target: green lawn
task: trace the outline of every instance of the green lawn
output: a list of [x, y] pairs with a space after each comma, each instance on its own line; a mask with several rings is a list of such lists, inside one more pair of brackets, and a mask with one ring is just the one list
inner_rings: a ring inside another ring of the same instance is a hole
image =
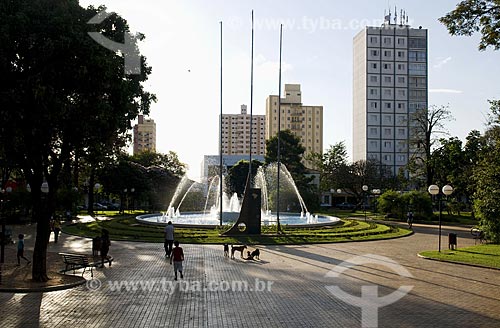
[[470, 246], [472, 247], [459, 248], [455, 250], [445, 250], [440, 252], [436, 251], [425, 251], [420, 253], [420, 255], [434, 259], [444, 261], [466, 263], [500, 269], [500, 245], [488, 244], [481, 244], [483, 245]]
[[[372, 240], [402, 237], [413, 233], [409, 230], [377, 223], [343, 219], [339, 225], [317, 228], [295, 228], [284, 225], [282, 234], [276, 234], [276, 226], [263, 226], [261, 235], [240, 237], [226, 236], [220, 235], [231, 227], [227, 226], [203, 229], [199, 228], [176, 228], [175, 233], [178, 240], [182, 243], [222, 244], [227, 243], [233, 244], [242, 243], [250, 245], [255, 244], [269, 245], [278, 244], [306, 244]], [[103, 220], [87, 223], [77, 223], [63, 226], [63, 232], [86, 237], [94, 237], [100, 235], [101, 229], [105, 228], [109, 230], [111, 239], [120, 240], [155, 242], [163, 242], [163, 226], [145, 225], [136, 222], [134, 216], [126, 215], [116, 217], [110, 220]]]

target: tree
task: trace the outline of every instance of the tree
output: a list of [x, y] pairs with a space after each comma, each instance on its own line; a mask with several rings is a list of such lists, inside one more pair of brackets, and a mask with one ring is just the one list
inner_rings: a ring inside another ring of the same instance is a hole
[[[293, 134], [290, 130], [284, 130], [279, 132], [280, 134], [280, 160], [283, 166], [284, 164], [292, 176], [301, 194], [303, 193], [310, 192], [310, 188], [309, 184], [313, 179], [306, 176], [307, 171], [305, 166], [302, 161], [305, 150], [301, 143], [299, 138]], [[277, 153], [278, 147], [278, 135], [266, 140], [266, 148], [265, 163], [268, 164], [278, 161]]]
[[181, 162], [178, 157], [177, 153], [170, 151], [166, 154], [158, 153], [149, 151], [145, 151], [138, 154], [132, 156], [130, 160], [140, 164], [145, 167], [151, 167], [155, 166], [168, 171], [172, 174], [180, 178], [186, 174], [186, 164]]
[[357, 199], [358, 204], [360, 204], [366, 195], [362, 188], [366, 184], [369, 188], [384, 189], [388, 189], [392, 187], [394, 182], [394, 178], [389, 168], [386, 166], [375, 160], [359, 160], [345, 167], [342, 167], [337, 173], [335, 179], [335, 188], [339, 188]]
[[426, 110], [417, 110], [412, 116], [410, 126], [412, 130], [411, 133], [410, 146], [414, 151], [414, 155], [409, 164], [409, 168], [417, 177], [425, 179], [425, 186], [433, 185], [435, 168], [432, 159], [432, 152], [439, 139], [439, 135], [447, 134], [444, 123], [453, 118], [448, 106], [432, 106]]
[[345, 171], [348, 166], [347, 157], [347, 151], [344, 141], [329, 146], [331, 147], [323, 154], [313, 153], [310, 157], [311, 162], [321, 171], [320, 182], [320, 190], [326, 190], [334, 189], [338, 188], [337, 177], [343, 169]]
[[480, 218], [480, 225], [488, 237], [493, 243], [500, 243], [500, 169], [500, 118], [498, 108], [496, 103], [492, 103], [491, 109], [490, 126], [485, 133], [483, 141], [483, 148], [477, 164], [473, 172], [473, 177], [475, 182], [474, 207], [475, 214]]
[[[148, 113], [150, 104], [156, 98], [144, 90], [142, 84], [151, 72], [143, 56], [140, 61], [140, 74], [126, 75], [124, 60], [119, 54], [108, 50], [90, 38], [88, 33], [97, 28], [105, 36], [120, 43], [130, 34], [127, 22], [115, 13], [98, 25], [86, 24], [104, 8], [82, 8], [76, 0], [15, 0], [0, 2], [0, 114], [0, 143], [4, 144], [5, 156], [12, 159], [21, 169], [27, 181], [31, 186], [33, 202], [33, 213], [38, 223], [33, 259], [32, 278], [36, 281], [48, 280], [46, 261], [47, 247], [50, 234], [49, 220], [55, 209], [63, 164], [80, 152], [84, 153], [94, 145], [104, 144], [120, 135], [125, 135], [131, 127], [131, 121], [140, 113]], [[43, 197], [40, 187], [45, 180], [50, 189], [47, 195]]]
[[[249, 168], [249, 160], [241, 160], [230, 168], [228, 174], [228, 181], [226, 186], [229, 190], [230, 194], [236, 193], [240, 196], [244, 194]], [[252, 160], [252, 172], [251, 176], [254, 177], [256, 176], [258, 168], [264, 164], [257, 160]]]
[[477, 32], [481, 32], [481, 40], [479, 44], [479, 50], [484, 50], [491, 45], [496, 50], [500, 49], [500, 0], [466, 0], [460, 2], [455, 9], [439, 19], [440, 22], [445, 25], [451, 35], [464, 35], [469, 36]]

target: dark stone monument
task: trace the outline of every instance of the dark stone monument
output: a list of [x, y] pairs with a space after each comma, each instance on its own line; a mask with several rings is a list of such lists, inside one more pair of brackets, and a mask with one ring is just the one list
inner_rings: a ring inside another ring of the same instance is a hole
[[257, 235], [261, 234], [261, 190], [257, 188], [250, 188], [249, 178], [246, 184], [245, 191], [239, 216], [235, 224], [227, 231], [222, 234], [224, 235]]

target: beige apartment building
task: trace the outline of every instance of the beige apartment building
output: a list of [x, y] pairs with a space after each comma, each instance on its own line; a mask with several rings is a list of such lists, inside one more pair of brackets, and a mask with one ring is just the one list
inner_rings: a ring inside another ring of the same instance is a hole
[[138, 123], [134, 126], [133, 131], [133, 155], [140, 153], [144, 151], [156, 152], [156, 124], [153, 119], [145, 119], [143, 115], [138, 115]]
[[[300, 138], [302, 144], [305, 148], [304, 156], [313, 153], [317, 153], [322, 154], [323, 150], [323, 106], [302, 105], [300, 84], [285, 84], [285, 97], [281, 99], [280, 130], [289, 130], [296, 136]], [[266, 101], [266, 140], [277, 135], [278, 131], [278, 96], [274, 95], [269, 95]], [[312, 170], [313, 164], [304, 160], [304, 165]]]
[[247, 105], [241, 105], [241, 114], [222, 114], [222, 131], [221, 135], [222, 139], [222, 155], [250, 155], [250, 133], [252, 133], [252, 155], [265, 155], [265, 115], [252, 115], [252, 131], [250, 129], [250, 115], [247, 111]]
[[408, 164], [415, 152], [411, 145], [412, 133], [412, 114], [419, 110], [426, 110], [428, 105], [428, 87], [427, 30], [420, 27], [416, 29], [404, 24], [391, 24], [390, 16], [386, 18], [386, 22], [380, 27], [366, 27], [355, 36], [353, 42], [353, 161], [374, 159], [390, 167], [395, 175]]

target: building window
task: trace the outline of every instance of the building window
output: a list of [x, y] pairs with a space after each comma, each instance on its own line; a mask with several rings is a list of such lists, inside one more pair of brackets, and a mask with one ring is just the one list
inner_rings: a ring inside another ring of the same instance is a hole
[[375, 57], [379, 56], [378, 55], [378, 50], [371, 50], [371, 55]]
[[392, 69], [392, 65], [389, 63], [385, 63], [384, 62], [383, 67], [385, 70], [390, 70]]
[[370, 102], [370, 104], [371, 108], [372, 108], [376, 109], [377, 107], [377, 102]]
[[406, 90], [402, 89], [399, 89], [398, 92], [398, 96], [403, 97], [407, 96], [406, 95]]
[[427, 57], [425, 51], [409, 51], [408, 57], [409, 55], [409, 61], [426, 62]]
[[372, 70], [373, 69], [377, 69], [377, 63], [371, 63]]
[[391, 97], [392, 95], [392, 90], [390, 89], [384, 89], [384, 96], [386, 96]]
[[414, 75], [426, 75], [427, 70], [426, 69], [426, 64], [420, 63], [410, 63], [409, 66], [409, 74]]
[[411, 48], [426, 48], [426, 39], [424, 38], [409, 38], [408, 41], [408, 47]]
[[391, 38], [389, 37], [384, 37], [383, 40], [383, 44], [386, 45], [391, 45], [392, 43]]
[[374, 75], [371, 75], [370, 78], [370, 82], [377, 83], [378, 81], [378, 76]]
[[386, 102], [385, 104], [384, 102], [384, 108], [387, 109], [391, 109], [392, 107], [391, 103], [390, 102]]
[[405, 45], [405, 39], [403, 38], [398, 38], [397, 40], [397, 44], [403, 46]]
[[390, 50], [384, 50], [384, 56], [387, 57], [392, 57], [392, 51]]
[[405, 82], [405, 77], [401, 76], [398, 76], [397, 80], [398, 84], [404, 84]]

